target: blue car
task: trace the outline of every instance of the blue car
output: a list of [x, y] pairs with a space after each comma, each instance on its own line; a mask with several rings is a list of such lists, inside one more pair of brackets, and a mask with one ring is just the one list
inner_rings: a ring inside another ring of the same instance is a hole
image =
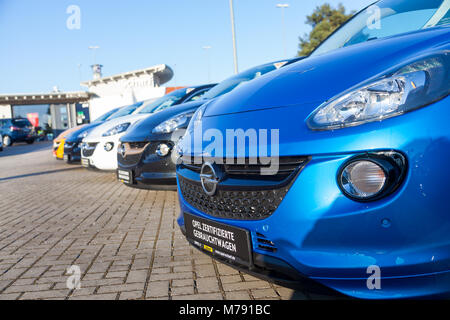
[[223, 262], [259, 277], [283, 284], [318, 285], [352, 297], [370, 299], [445, 297], [450, 293], [450, 203], [446, 200], [450, 186], [450, 96], [450, 0], [384, 0], [361, 11], [320, 45], [308, 58], [263, 76], [202, 107], [195, 113], [179, 146], [182, 162], [177, 165], [177, 181], [181, 212], [177, 223], [193, 246]]
[[14, 119], [0, 119], [0, 135], [2, 135], [2, 145], [8, 147], [17, 142], [25, 142], [28, 144], [33, 144], [37, 137], [35, 129], [31, 123], [28, 119], [20, 118]]

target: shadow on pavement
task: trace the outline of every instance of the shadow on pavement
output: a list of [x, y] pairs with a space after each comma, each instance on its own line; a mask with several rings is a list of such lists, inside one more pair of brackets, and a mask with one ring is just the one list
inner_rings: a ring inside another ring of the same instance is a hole
[[48, 149], [49, 152], [51, 152], [52, 145], [52, 141], [46, 141], [42, 142], [37, 142], [31, 145], [25, 144], [26, 143], [14, 144], [13, 146], [9, 147], [5, 147], [1, 153], [0, 151], [0, 158], [25, 154], [30, 153], [37, 152]]
[[80, 170], [84, 168], [81, 167], [71, 167], [73, 168], [69, 168], [54, 170], [40, 172], [27, 174], [15, 176], [0, 178], [0, 182], [4, 181], [17, 179], [35, 176], [45, 175], [47, 174], [51, 174], [68, 171]]

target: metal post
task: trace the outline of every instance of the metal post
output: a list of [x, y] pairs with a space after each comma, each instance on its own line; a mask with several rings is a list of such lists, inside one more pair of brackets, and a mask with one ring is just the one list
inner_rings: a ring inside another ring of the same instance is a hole
[[284, 59], [287, 55], [286, 43], [286, 39], [285, 20], [285, 9], [288, 8], [289, 8], [289, 4], [277, 4], [276, 7], [281, 9], [282, 15], [282, 36], [284, 55]]
[[236, 37], [235, 24], [234, 13], [233, 4], [233, 0], [229, 0], [230, 6], [230, 11], [231, 21], [232, 31], [233, 45], [234, 65], [234, 71], [236, 75], [238, 72], [238, 63], [237, 52]]
[[93, 63], [95, 66], [96, 62], [96, 50], [97, 50], [101, 47], [97, 46], [90, 46], [87, 48], [93, 51], [93, 62], [95, 63]]

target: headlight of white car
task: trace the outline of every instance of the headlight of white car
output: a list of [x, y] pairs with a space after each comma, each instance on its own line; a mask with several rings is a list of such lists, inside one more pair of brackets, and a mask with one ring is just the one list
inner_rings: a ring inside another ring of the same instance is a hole
[[152, 132], [155, 133], [170, 133], [183, 126], [187, 125], [194, 114], [194, 112], [190, 111], [192, 112], [186, 112], [175, 116], [163, 122], [154, 128]]
[[309, 116], [306, 122], [311, 130], [330, 130], [359, 125], [370, 122], [384, 120], [423, 107], [439, 100], [449, 95], [450, 91], [450, 58], [448, 53], [435, 56], [415, 62], [404, 67], [392, 74], [383, 77], [348, 93], [341, 95], [322, 105]]
[[122, 123], [110, 129], [103, 134], [103, 137], [111, 136], [119, 134], [126, 131], [130, 125], [130, 123]]

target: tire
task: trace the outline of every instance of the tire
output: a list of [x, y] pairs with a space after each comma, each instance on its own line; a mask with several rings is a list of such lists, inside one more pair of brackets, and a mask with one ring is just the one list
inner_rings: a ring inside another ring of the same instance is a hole
[[29, 140], [27, 140], [26, 143], [30, 145], [34, 143], [36, 141], [33, 139]]
[[4, 137], [3, 135], [3, 145], [6, 147], [8, 147], [12, 145], [13, 144], [12, 140], [9, 136], [5, 135]]

